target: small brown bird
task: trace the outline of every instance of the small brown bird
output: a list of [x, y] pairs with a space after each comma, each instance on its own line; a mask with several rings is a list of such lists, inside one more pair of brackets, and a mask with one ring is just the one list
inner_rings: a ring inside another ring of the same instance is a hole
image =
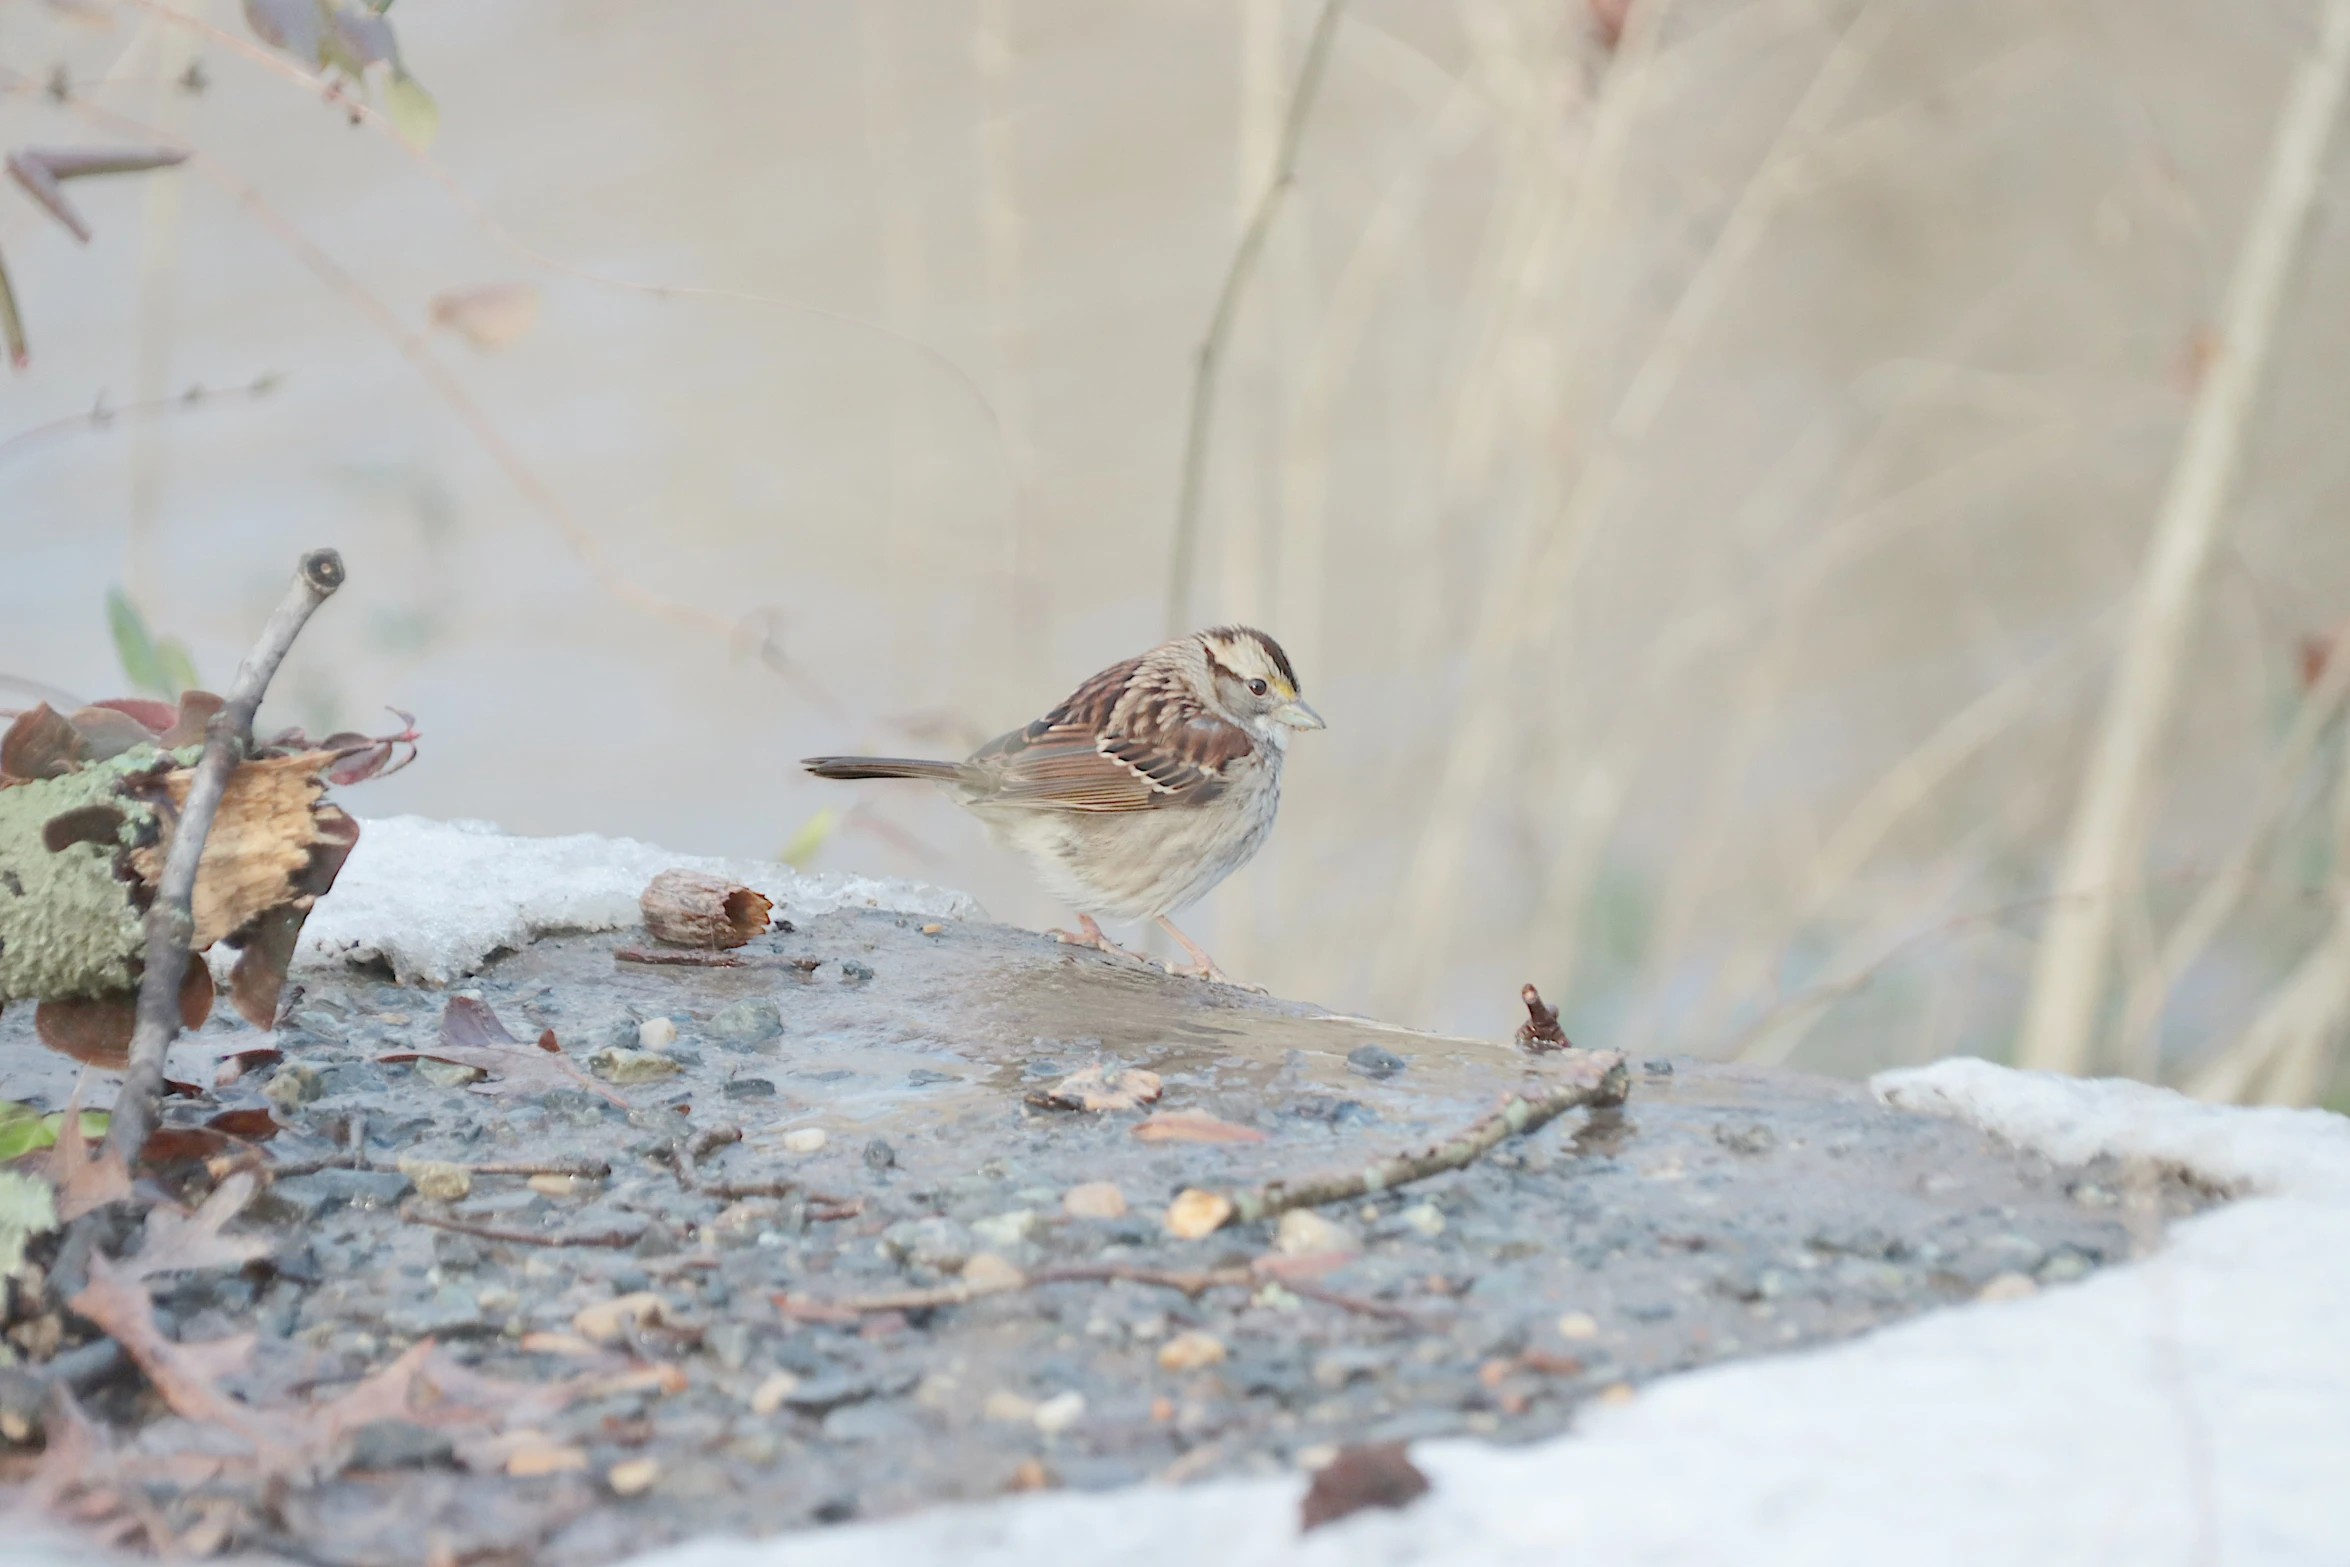
[[1052, 932], [1067, 943], [1126, 953], [1103, 933], [1094, 914], [1156, 919], [1193, 959], [1168, 971], [1231, 983], [1206, 953], [1172, 924], [1169, 915], [1197, 900], [1254, 855], [1269, 835], [1278, 807], [1280, 775], [1291, 730], [1323, 729], [1324, 721], [1300, 699], [1295, 671], [1279, 645], [1261, 630], [1229, 625], [1178, 638], [1100, 672], [1042, 718], [993, 740], [962, 762], [866, 757], [818, 757], [803, 763], [816, 776], [838, 779], [917, 778], [944, 784], [1005, 843], [1027, 855], [1050, 890], [1081, 911], [1081, 934]]

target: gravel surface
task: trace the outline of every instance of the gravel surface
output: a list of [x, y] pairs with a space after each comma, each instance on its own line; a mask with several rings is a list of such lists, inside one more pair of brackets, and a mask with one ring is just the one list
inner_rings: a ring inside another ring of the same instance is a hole
[[[1146, 970], [998, 926], [841, 911], [742, 949], [761, 968], [701, 969], [615, 963], [641, 933], [545, 938], [447, 993], [351, 971], [312, 970], [275, 1041], [286, 1059], [219, 1086], [212, 1061], [267, 1039], [219, 1021], [175, 1052], [174, 1073], [212, 1086], [169, 1107], [175, 1125], [267, 1108], [281, 1125], [267, 1156], [316, 1163], [361, 1136], [371, 1169], [321, 1169], [276, 1180], [240, 1221], [272, 1238], [266, 1263], [158, 1283], [158, 1321], [182, 1341], [258, 1333], [250, 1367], [226, 1385], [261, 1403], [326, 1399], [427, 1335], [487, 1375], [543, 1387], [604, 1377], [492, 1451], [405, 1419], [362, 1425], [346, 1473], [276, 1498], [243, 1498], [236, 1540], [337, 1564], [509, 1556], [587, 1564], [705, 1531], [796, 1529], [1032, 1486], [1099, 1487], [1313, 1466], [1341, 1445], [1466, 1433], [1513, 1441], [1560, 1432], [1581, 1400], [1633, 1398], [1642, 1381], [1682, 1368], [1831, 1341], [1941, 1305], [2064, 1284], [2153, 1241], [2126, 1221], [2118, 1169], [2056, 1166], [1959, 1124], [1889, 1111], [1852, 1083], [1682, 1060], [1633, 1062], [1630, 1101], [1508, 1142], [1473, 1167], [1364, 1200], [1181, 1241], [1161, 1221], [1175, 1193], [1361, 1165], [1464, 1127], [1546, 1064], [1502, 1044], [1422, 1036]], [[382, 1059], [434, 1048], [451, 995], [478, 996], [520, 1040], [546, 1030], [628, 1108], [581, 1088], [477, 1081], [443, 1061]], [[1130, 1279], [1042, 1284], [943, 1307], [817, 1312], [823, 1304], [1081, 1264], [1254, 1276], [1193, 1294]], [[125, 1378], [87, 1400], [147, 1454], [197, 1452], [216, 1439]], [[32, 1044], [29, 1007], [0, 1018], [0, 1096], [61, 1106], [75, 1069]], [[1088, 1068], [1157, 1074], [1157, 1103], [1098, 1111], [1041, 1108], [1029, 1098]], [[604, 1179], [473, 1173], [456, 1199], [418, 1159], [467, 1166], [608, 1162]], [[496, 1232], [621, 1243], [537, 1246], [414, 1222], [425, 1217]], [[1151, 1140], [1136, 1129], [1181, 1111], [1180, 1129], [1250, 1141]], [[2174, 1182], [2161, 1195], [2174, 1214], [2212, 1199]]]

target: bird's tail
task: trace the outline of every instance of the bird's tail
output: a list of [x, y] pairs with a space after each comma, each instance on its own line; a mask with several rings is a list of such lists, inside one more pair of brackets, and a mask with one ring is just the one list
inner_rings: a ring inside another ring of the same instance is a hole
[[930, 760], [852, 756], [829, 756], [804, 759], [803, 766], [817, 777], [845, 780], [895, 778], [908, 778], [947, 782], [957, 782], [962, 774], [962, 763]]

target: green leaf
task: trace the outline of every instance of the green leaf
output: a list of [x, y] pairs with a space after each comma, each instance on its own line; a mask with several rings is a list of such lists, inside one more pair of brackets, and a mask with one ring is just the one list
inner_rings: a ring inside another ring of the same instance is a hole
[[402, 137], [418, 148], [429, 147], [437, 134], [439, 119], [437, 105], [429, 93], [411, 76], [404, 71], [395, 71], [386, 88], [386, 111]]
[[187, 646], [179, 638], [166, 636], [155, 644], [156, 658], [166, 682], [166, 696], [175, 700], [187, 691], [202, 686]]
[[109, 589], [107, 604], [108, 618], [119, 660], [126, 676], [136, 690], [170, 699], [178, 696], [178, 690], [171, 687], [146, 622], [137, 607], [119, 587]]
[[[29, 1106], [18, 1102], [0, 1101], [0, 1162], [8, 1162], [55, 1145], [62, 1126], [63, 1112], [41, 1115]], [[84, 1138], [103, 1138], [109, 1118], [105, 1113], [85, 1111], [81, 1114]]]
[[842, 821], [844, 813], [840, 808], [826, 807], [818, 811], [801, 826], [778, 853], [776, 858], [796, 870], [804, 870], [835, 832]]
[[19, 1172], [0, 1171], [0, 1273], [13, 1274], [22, 1264], [26, 1247], [32, 1237], [57, 1228], [55, 1194], [49, 1183]]

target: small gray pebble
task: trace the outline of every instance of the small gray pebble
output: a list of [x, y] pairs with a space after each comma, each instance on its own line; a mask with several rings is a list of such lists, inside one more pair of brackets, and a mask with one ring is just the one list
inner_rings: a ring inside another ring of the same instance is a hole
[[453, 1441], [448, 1435], [405, 1420], [383, 1418], [360, 1426], [353, 1435], [349, 1467], [360, 1472], [450, 1465], [454, 1460]]
[[876, 1137], [866, 1142], [862, 1155], [864, 1163], [870, 1168], [877, 1171], [885, 1170], [895, 1165], [896, 1157], [894, 1149], [886, 1140]]
[[774, 1001], [763, 998], [746, 998], [723, 1007], [712, 1016], [707, 1026], [707, 1033], [714, 1038], [737, 1042], [754, 1043], [774, 1038], [785, 1031], [779, 1006]]
[[874, 970], [862, 962], [852, 959], [845, 959], [839, 964], [844, 981], [855, 983], [870, 981], [875, 977]]
[[1642, 1064], [1644, 1073], [1654, 1076], [1671, 1076], [1674, 1071], [1672, 1063], [1665, 1058], [1648, 1058]]
[[726, 1098], [735, 1100], [768, 1099], [775, 1097], [775, 1086], [770, 1080], [756, 1078], [739, 1078], [730, 1080], [723, 1085], [722, 1092]]
[[1378, 1080], [1389, 1078], [1403, 1071], [1407, 1063], [1403, 1058], [1379, 1046], [1366, 1044], [1350, 1052], [1347, 1057], [1348, 1067], [1361, 1075]]
[[930, 1069], [916, 1068], [908, 1072], [907, 1081], [909, 1086], [918, 1087], [957, 1081], [956, 1074], [935, 1071]]

